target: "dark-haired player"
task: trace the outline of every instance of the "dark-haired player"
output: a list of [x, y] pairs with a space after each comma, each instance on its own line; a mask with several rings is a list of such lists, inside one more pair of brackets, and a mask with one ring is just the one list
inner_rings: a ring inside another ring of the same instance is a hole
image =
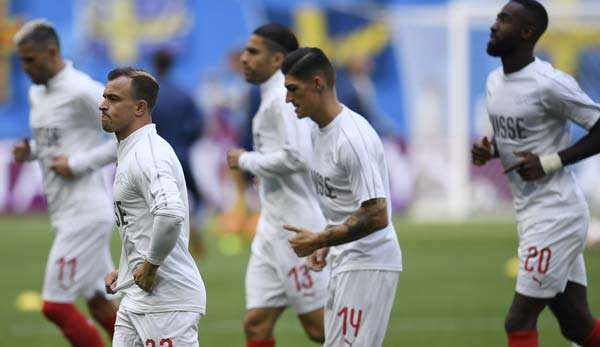
[[[505, 325], [509, 347], [525, 347], [538, 346], [537, 319], [542, 310], [548, 306], [556, 317], [565, 338], [587, 347], [600, 347], [600, 321], [595, 320], [588, 307], [586, 271], [582, 254], [589, 223], [588, 207], [572, 173], [565, 166], [597, 153], [600, 148], [600, 107], [583, 92], [573, 78], [534, 56], [534, 46], [548, 26], [548, 15], [541, 3], [531, 0], [513, 0], [503, 7], [492, 27], [487, 49], [489, 55], [502, 58], [502, 66], [491, 73], [487, 81], [487, 106], [494, 133], [492, 142], [485, 138], [471, 150], [474, 165], [483, 165], [493, 157], [499, 157], [508, 173], [516, 210], [519, 241], [518, 252], [520, 263], [514, 298], [506, 319]], [[570, 121], [588, 130], [588, 134], [570, 147]]]
[[290, 234], [281, 227], [287, 223], [318, 229], [324, 228], [324, 218], [319, 208], [306, 166], [306, 160], [311, 151], [309, 138], [310, 124], [296, 119], [294, 111], [285, 101], [284, 76], [279, 69], [286, 55], [298, 48], [297, 40], [291, 29], [277, 24], [267, 24], [256, 29], [248, 40], [241, 58], [246, 81], [260, 86], [261, 102], [259, 109], [252, 122], [254, 151], [249, 152], [239, 149], [230, 150], [227, 157], [230, 168], [248, 171], [258, 177], [261, 206], [260, 216], [246, 273], [246, 313], [244, 319], [244, 327], [248, 347], [267, 347], [276, 345], [272, 335], [276, 321], [287, 306], [291, 306], [298, 314], [299, 320], [311, 340], [321, 343], [324, 339], [323, 324], [323, 311], [326, 295], [327, 273], [310, 273], [306, 260], [298, 257], [291, 248], [287, 240]]
[[189, 236], [189, 214], [187, 192], [183, 170], [172, 147], [158, 135], [151, 118], [151, 111], [156, 102], [159, 86], [154, 77], [142, 70], [131, 68], [119, 68], [110, 72], [100, 108], [102, 112], [102, 126], [105, 131], [115, 133], [118, 143], [118, 163], [114, 185], [114, 208], [117, 224], [122, 241], [122, 248], [119, 269], [110, 273], [105, 279], [106, 292], [112, 293], [119, 291], [124, 293], [117, 316], [113, 341], [113, 347], [198, 347], [198, 321], [205, 312], [206, 296], [204, 285], [197, 267], [188, 250]]
[[402, 263], [400, 248], [391, 218], [391, 207], [389, 192], [388, 170], [381, 140], [365, 118], [340, 104], [335, 94], [335, 74], [332, 66], [325, 54], [318, 48], [301, 48], [287, 56], [282, 66], [287, 90], [286, 100], [293, 104], [299, 118], [310, 118], [314, 123], [310, 138], [314, 149], [309, 165], [313, 182], [328, 225], [324, 230], [303, 228], [296, 225], [285, 225], [286, 229], [297, 234], [289, 241], [298, 256], [310, 256], [309, 263], [314, 270], [323, 269], [328, 262], [331, 266], [328, 299], [325, 309], [325, 346], [377, 347], [382, 345], [394, 299]]
[[50, 217], [55, 235], [46, 266], [43, 288], [43, 302], [42, 311], [47, 318], [59, 327], [70, 344], [77, 347], [95, 347], [104, 345], [98, 331], [73, 303], [79, 297], [84, 298], [92, 316], [112, 336], [118, 303], [103, 290], [103, 277], [114, 268], [110, 254], [109, 244], [113, 223], [110, 193], [98, 168], [116, 160], [116, 141], [103, 141], [98, 108], [101, 98], [103, 86], [84, 73], [74, 68], [72, 63], [63, 59], [58, 36], [52, 24], [43, 20], [34, 20], [25, 24], [15, 36], [14, 40], [22, 67], [33, 83], [29, 90], [30, 112], [29, 121], [33, 137], [17, 144], [13, 150], [16, 161], [39, 160]]

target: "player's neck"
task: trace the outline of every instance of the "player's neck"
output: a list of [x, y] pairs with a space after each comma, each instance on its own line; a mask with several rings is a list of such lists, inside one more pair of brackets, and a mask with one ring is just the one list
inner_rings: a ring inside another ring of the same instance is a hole
[[311, 117], [316, 124], [321, 128], [325, 127], [332, 121], [340, 114], [342, 110], [342, 106], [339, 102], [335, 96], [331, 98], [326, 98], [323, 103], [323, 107]]
[[51, 79], [55, 77], [64, 69], [66, 65], [65, 61], [61, 58], [59, 58], [53, 65], [51, 69]]
[[533, 51], [527, 50], [520, 51], [516, 50], [514, 54], [506, 56], [501, 57], [504, 73], [507, 74], [517, 72], [525, 67], [535, 60], [533, 53]]
[[144, 120], [141, 119], [135, 122], [129, 127], [123, 130], [124, 131], [115, 132], [118, 141], [120, 142], [124, 140], [137, 130], [151, 123], [151, 121], [150, 117], [146, 117], [149, 118]]

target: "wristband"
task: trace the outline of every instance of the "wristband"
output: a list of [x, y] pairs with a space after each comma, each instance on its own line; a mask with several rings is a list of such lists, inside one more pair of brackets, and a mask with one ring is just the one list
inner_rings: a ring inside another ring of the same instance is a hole
[[539, 158], [540, 162], [540, 163], [545, 174], [549, 174], [554, 172], [557, 171], [563, 167], [562, 161], [558, 153], [552, 153], [554, 154], [544, 155]]

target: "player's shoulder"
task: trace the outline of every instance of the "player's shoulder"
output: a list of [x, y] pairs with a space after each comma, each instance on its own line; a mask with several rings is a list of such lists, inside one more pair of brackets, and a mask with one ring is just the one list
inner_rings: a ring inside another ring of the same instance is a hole
[[361, 115], [344, 106], [344, 109], [340, 115], [340, 127], [343, 132], [345, 137], [350, 140], [363, 139], [375, 140], [379, 138], [377, 134], [374, 129], [364, 116]]
[[498, 66], [489, 73], [487, 77], [486, 84], [488, 88], [493, 88], [498, 82], [502, 80], [503, 73], [502, 66]]
[[561, 70], [557, 69], [550, 63], [537, 58], [535, 64], [535, 77], [540, 88], [541, 92], [552, 93], [557, 91], [566, 89], [568, 90], [579, 89], [578, 85], [574, 77]]

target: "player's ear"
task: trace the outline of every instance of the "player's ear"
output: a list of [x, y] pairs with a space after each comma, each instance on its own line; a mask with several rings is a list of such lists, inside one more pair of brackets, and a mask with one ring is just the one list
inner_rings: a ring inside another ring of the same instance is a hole
[[324, 90], [325, 90], [325, 82], [322, 76], [318, 75], [317, 75], [313, 77], [313, 82], [316, 90], [320, 93]]
[[521, 37], [526, 40], [531, 40], [535, 33], [535, 27], [532, 25], [527, 25], [521, 29]]
[[136, 104], [135, 115], [139, 117], [143, 116], [147, 111], [148, 109], [148, 104], [146, 100], [138, 100]]

